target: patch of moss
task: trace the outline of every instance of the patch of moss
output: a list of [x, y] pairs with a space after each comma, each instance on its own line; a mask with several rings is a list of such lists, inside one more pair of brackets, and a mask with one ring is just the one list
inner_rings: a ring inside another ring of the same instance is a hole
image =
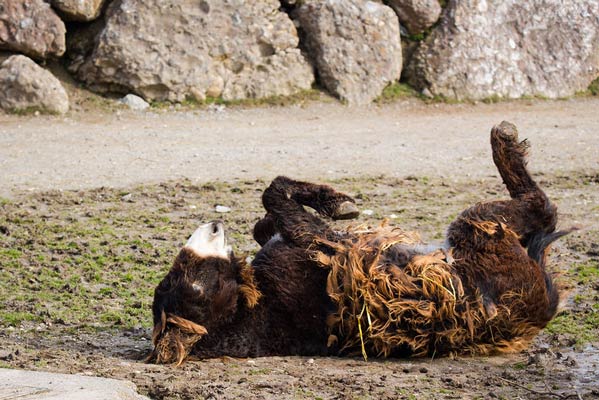
[[588, 88], [588, 91], [594, 96], [595, 96], [599, 95], [599, 76], [598, 78], [591, 82], [591, 83]]
[[578, 348], [582, 348], [585, 344], [596, 341], [599, 336], [599, 304], [594, 304], [583, 312], [566, 311], [557, 316], [549, 323], [545, 329], [548, 333], [563, 334], [573, 337]]
[[4, 326], [9, 326], [18, 327], [22, 322], [27, 321], [33, 321], [40, 320], [36, 316], [28, 312], [18, 312], [6, 311], [2, 310], [4, 311], [0, 311], [0, 323]]
[[382, 104], [391, 102], [407, 98], [422, 98], [422, 96], [413, 88], [407, 84], [399, 82], [395, 82], [390, 84], [384, 89], [382, 93], [375, 101], [377, 103]]
[[599, 282], [599, 261], [595, 259], [592, 259], [585, 262], [575, 264], [573, 268], [570, 270], [569, 275], [580, 284], [586, 284], [592, 282]]
[[303, 90], [288, 96], [272, 96], [261, 98], [254, 98], [235, 100], [226, 100], [220, 97], [208, 97], [203, 101], [198, 101], [194, 98], [189, 97], [179, 103], [174, 103], [166, 101], [154, 101], [150, 103], [151, 107], [158, 110], [169, 109], [175, 105], [182, 110], [199, 109], [203, 109], [210, 105], [224, 105], [230, 107], [249, 107], [272, 106], [278, 106], [282, 107], [307, 103], [313, 101], [326, 101], [333, 98], [327, 95], [316, 87], [311, 89]]

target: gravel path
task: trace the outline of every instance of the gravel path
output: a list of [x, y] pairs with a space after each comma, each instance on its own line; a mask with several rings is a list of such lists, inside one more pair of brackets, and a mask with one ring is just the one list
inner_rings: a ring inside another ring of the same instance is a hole
[[495, 173], [489, 159], [488, 132], [493, 125], [505, 119], [517, 124], [522, 137], [528, 137], [534, 144], [532, 170], [565, 173], [576, 170], [597, 170], [599, 166], [599, 98], [586, 98], [561, 101], [522, 101], [494, 104], [427, 105], [415, 100], [377, 107], [354, 109], [335, 104], [312, 104], [306, 107], [210, 110], [177, 112], [162, 112], [72, 113], [64, 117], [27, 117], [0, 115], [0, 196], [10, 197], [23, 190], [72, 189], [106, 186], [117, 187], [186, 177], [195, 182], [200, 181], [262, 178], [269, 179], [279, 174], [287, 174], [298, 178], [315, 179], [384, 174], [401, 177], [409, 175], [479, 177]]

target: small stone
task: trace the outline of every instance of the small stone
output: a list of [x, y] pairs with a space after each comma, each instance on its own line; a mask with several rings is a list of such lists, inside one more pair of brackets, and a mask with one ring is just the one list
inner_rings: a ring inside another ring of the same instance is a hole
[[206, 95], [199, 89], [195, 87], [194, 87], [190, 89], [190, 94], [194, 100], [200, 103], [204, 102], [206, 99]]
[[367, 210], [363, 210], [362, 213], [363, 214], [367, 216], [372, 216], [374, 213], [374, 211], [370, 209], [365, 209]]
[[215, 103], [211, 104], [207, 108], [209, 112], [220, 113], [224, 112], [226, 110], [226, 106], [222, 104], [213, 104]]
[[129, 94], [119, 100], [121, 103], [127, 106], [131, 109], [136, 110], [144, 110], [148, 108], [149, 107], [149, 103], [148, 103], [142, 98], [133, 94]]
[[132, 202], [132, 193], [129, 193], [121, 197], [121, 200], [125, 202]]
[[218, 213], [227, 213], [231, 211], [231, 208], [226, 206], [218, 205], [215, 207], [215, 211]]
[[420, 373], [427, 373], [428, 371], [429, 370], [425, 367], [421, 367], [419, 370]]
[[429, 88], [424, 88], [421, 93], [421, 94], [427, 98], [432, 99], [434, 97]]

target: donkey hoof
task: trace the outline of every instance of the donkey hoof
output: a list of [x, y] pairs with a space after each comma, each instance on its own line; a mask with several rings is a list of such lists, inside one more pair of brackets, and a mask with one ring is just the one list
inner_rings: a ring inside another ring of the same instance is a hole
[[345, 201], [339, 205], [331, 217], [335, 220], [340, 220], [353, 219], [359, 217], [359, 210], [356, 205], [352, 202], [348, 201]]
[[517, 143], [518, 141], [518, 133], [517, 129], [515, 125], [507, 121], [503, 121], [498, 125], [493, 128], [493, 133], [495, 136], [503, 138], [505, 140], [509, 140], [513, 141]]

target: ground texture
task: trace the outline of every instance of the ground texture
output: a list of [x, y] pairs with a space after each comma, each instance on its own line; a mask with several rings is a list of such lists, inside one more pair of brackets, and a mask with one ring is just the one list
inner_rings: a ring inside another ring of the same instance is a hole
[[[132, 380], [141, 393], [157, 399], [235, 398], [410, 399], [470, 398], [583, 399], [599, 398], [599, 175], [598, 100], [575, 101], [506, 103], [495, 105], [427, 105], [408, 103], [356, 110], [329, 104], [275, 109], [132, 113], [74, 113], [65, 118], [30, 118], [0, 115], [0, 192], [0, 366], [91, 375]], [[566, 307], [525, 353], [499, 357], [392, 360], [284, 357], [249, 359], [218, 359], [187, 363], [179, 368], [146, 364], [142, 361], [150, 349], [151, 304], [153, 288], [166, 272], [180, 246], [199, 223], [217, 218], [225, 220], [230, 240], [239, 253], [253, 254], [258, 248], [250, 239], [251, 226], [262, 214], [259, 198], [268, 181], [278, 173], [325, 182], [355, 197], [361, 209], [373, 212], [361, 215], [358, 222], [377, 224], [385, 218], [406, 229], [420, 231], [426, 241], [440, 240], [448, 223], [464, 208], [476, 202], [507, 197], [490, 158], [488, 131], [503, 119], [511, 120], [532, 143], [531, 171], [559, 207], [562, 228], [577, 225], [582, 229], [561, 240], [553, 250], [550, 266], [570, 292]], [[230, 213], [216, 214], [215, 205], [231, 207]]]

